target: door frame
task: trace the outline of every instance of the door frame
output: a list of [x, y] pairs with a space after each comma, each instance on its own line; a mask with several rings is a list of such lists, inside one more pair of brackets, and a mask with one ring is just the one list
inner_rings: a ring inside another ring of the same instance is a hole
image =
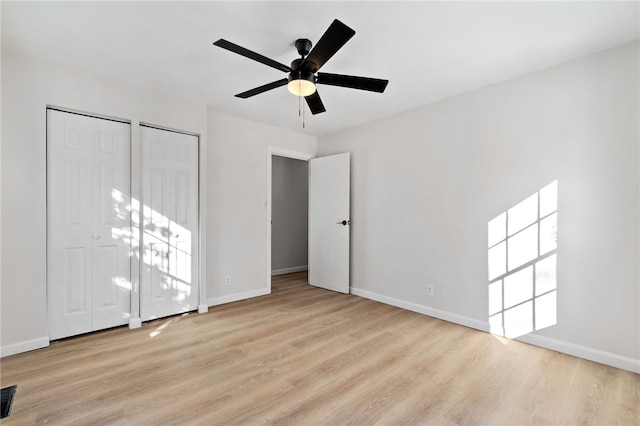
[[266, 220], [265, 224], [266, 230], [266, 250], [265, 284], [266, 294], [271, 294], [271, 274], [272, 244], [272, 231], [271, 227], [272, 219], [272, 170], [273, 156], [277, 156], [305, 161], [309, 162], [311, 159], [316, 158], [316, 154], [298, 151], [271, 146], [267, 146], [267, 174], [266, 178], [267, 186], [267, 192], [265, 204], [266, 212]]

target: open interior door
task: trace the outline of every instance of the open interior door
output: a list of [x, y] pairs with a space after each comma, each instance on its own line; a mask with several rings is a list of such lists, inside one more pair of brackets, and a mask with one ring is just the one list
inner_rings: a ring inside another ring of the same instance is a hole
[[342, 293], [349, 293], [350, 237], [350, 153], [343, 153], [310, 160], [309, 167], [309, 260], [309, 284]]

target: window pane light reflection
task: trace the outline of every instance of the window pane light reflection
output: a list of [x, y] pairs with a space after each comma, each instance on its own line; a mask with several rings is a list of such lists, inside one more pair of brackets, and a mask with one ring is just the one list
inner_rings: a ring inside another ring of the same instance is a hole
[[557, 324], [557, 253], [557, 226], [558, 220], [557, 205], [558, 183], [554, 181], [488, 222], [488, 310], [490, 331], [503, 337], [513, 338]]

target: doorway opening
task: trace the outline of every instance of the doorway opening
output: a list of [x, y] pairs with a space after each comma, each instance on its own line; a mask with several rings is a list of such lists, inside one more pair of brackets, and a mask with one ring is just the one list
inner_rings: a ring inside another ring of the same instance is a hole
[[272, 201], [271, 205], [272, 219], [272, 240], [271, 275], [275, 276], [308, 270], [308, 162], [301, 160], [278, 156], [273, 156], [272, 161]]
[[308, 169], [308, 257], [309, 284], [329, 290], [349, 294], [350, 288], [350, 153], [340, 153], [317, 158], [310, 154], [268, 147], [267, 154], [267, 200], [264, 205], [267, 210], [266, 219], [266, 279], [265, 289], [267, 294], [271, 294], [272, 256], [272, 232], [273, 214], [272, 208], [273, 182], [273, 159], [277, 156], [292, 158], [306, 161]]
[[267, 156], [267, 199], [266, 206], [267, 210], [266, 267], [266, 285], [267, 293], [271, 293], [271, 280], [272, 276], [307, 270], [308, 264], [308, 174], [309, 161], [316, 156], [312, 154], [272, 147], [268, 147]]

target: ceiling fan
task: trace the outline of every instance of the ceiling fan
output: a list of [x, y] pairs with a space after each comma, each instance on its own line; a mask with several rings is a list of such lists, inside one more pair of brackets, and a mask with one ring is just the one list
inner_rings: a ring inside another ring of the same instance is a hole
[[292, 61], [291, 67], [223, 39], [217, 41], [212, 44], [290, 74], [287, 77], [235, 95], [237, 97], [245, 99], [279, 87], [287, 85], [290, 92], [297, 96], [304, 97], [313, 115], [327, 111], [316, 89], [316, 84], [322, 84], [383, 93], [389, 80], [318, 72], [321, 67], [350, 39], [355, 35], [355, 31], [340, 21], [335, 19], [313, 48], [310, 39], [299, 39], [295, 41], [295, 47], [301, 57]]

